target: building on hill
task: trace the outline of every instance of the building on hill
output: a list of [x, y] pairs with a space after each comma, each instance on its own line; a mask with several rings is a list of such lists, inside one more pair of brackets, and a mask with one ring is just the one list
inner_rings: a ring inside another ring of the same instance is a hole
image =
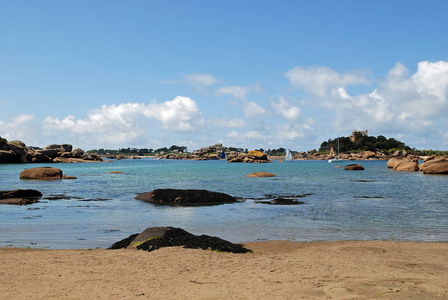
[[357, 134], [361, 134], [361, 136], [366, 137], [368, 136], [368, 130], [362, 131], [360, 131], [354, 130], [351, 135], [350, 138], [350, 139], [353, 143], [355, 141], [356, 137]]

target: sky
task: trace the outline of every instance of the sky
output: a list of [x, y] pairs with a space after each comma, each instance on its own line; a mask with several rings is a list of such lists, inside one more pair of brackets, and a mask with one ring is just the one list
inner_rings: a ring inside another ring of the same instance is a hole
[[317, 150], [322, 142], [342, 136], [349, 136], [353, 130], [368, 130], [370, 136], [382, 135], [402, 141], [412, 148], [421, 149], [448, 150], [448, 1], [354, 1], [251, 1], [194, 1], [131, 1], [69, 0], [15, 1], [0, 0], [0, 136], [9, 140], [22, 140], [28, 147], [67, 143], [83, 149], [156, 148], [185, 145], [190, 151], [218, 143], [228, 147], [275, 149], [282, 147], [298, 151]]

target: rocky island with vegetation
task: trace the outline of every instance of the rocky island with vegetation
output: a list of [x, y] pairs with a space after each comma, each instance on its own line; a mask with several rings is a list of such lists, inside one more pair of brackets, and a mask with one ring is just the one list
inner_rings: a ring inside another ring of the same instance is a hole
[[[189, 152], [187, 151], [187, 147], [174, 145], [169, 148], [150, 149], [124, 148], [117, 150], [93, 149], [86, 152], [79, 148], [75, 148], [70, 144], [50, 144], [43, 148], [35, 147], [28, 147], [20, 140], [9, 141], [0, 137], [0, 163], [61, 163], [84, 162], [98, 162], [104, 159], [115, 159], [138, 158], [150, 156], [160, 159], [216, 160], [225, 160], [230, 163], [261, 163], [282, 162], [287, 150], [283, 148], [266, 150], [262, 148], [253, 150], [233, 147], [225, 147], [220, 143]], [[352, 161], [373, 160], [388, 160], [388, 167], [397, 171], [422, 171], [428, 174], [448, 174], [448, 151], [419, 150], [409, 147], [404, 143], [393, 138], [387, 138], [381, 135], [376, 137], [367, 135], [367, 131], [354, 131], [351, 136], [334, 138], [322, 143], [319, 149], [304, 152], [292, 151], [294, 159], [307, 160], [329, 160], [339, 155], [340, 159]], [[424, 161], [420, 166], [418, 161]]]

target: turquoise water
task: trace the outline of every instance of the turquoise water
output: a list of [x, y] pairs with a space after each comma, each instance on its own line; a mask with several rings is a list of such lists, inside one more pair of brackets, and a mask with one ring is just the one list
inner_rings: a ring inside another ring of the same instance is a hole
[[[27, 246], [41, 248], [107, 248], [114, 242], [151, 226], [169, 226], [180, 227], [195, 234], [204, 234], [216, 236], [235, 242], [245, 242], [269, 240], [317, 241], [324, 240], [395, 240], [418, 241], [448, 241], [448, 176], [434, 176], [415, 173], [394, 172], [387, 169], [385, 161], [361, 161], [366, 171], [347, 171], [325, 161], [296, 161], [285, 163], [259, 164], [231, 164], [224, 161], [195, 161], [142, 159], [115, 161], [111, 163], [53, 164], [67, 175], [76, 176], [77, 180], [47, 181], [26, 181], [18, 179], [22, 169], [46, 166], [42, 164], [26, 164], [0, 165], [0, 190], [20, 189], [35, 189], [41, 191], [44, 196], [40, 203], [24, 206], [0, 205], [0, 246]], [[136, 194], [153, 190], [158, 188], [179, 188], [204, 189], [226, 193], [243, 199], [240, 203], [206, 207], [165, 207], [157, 206], [134, 199]], [[306, 204], [293, 206], [282, 205], [278, 206], [257, 203], [258, 199], [301, 194], [313, 194], [300, 199]], [[257, 171], [264, 171], [276, 174], [274, 178], [248, 178], [244, 176]], [[123, 174], [109, 174], [108, 171], [119, 171]], [[50, 200], [56, 195], [63, 199]]]

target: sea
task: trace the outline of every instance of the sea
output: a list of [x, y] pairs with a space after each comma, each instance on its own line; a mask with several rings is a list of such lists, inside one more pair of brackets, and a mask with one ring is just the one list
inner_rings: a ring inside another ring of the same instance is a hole
[[[0, 190], [35, 189], [44, 194], [40, 202], [25, 206], [0, 205], [0, 247], [24, 247], [58, 249], [108, 248], [115, 242], [150, 227], [159, 226], [179, 227], [197, 235], [211, 235], [236, 243], [272, 240], [310, 241], [363, 240], [419, 241], [448, 242], [448, 175], [426, 175], [419, 172], [395, 172], [387, 168], [386, 161], [361, 161], [365, 171], [346, 171], [343, 167], [351, 161], [333, 165], [325, 161], [296, 160], [282, 163], [277, 162], [261, 164], [229, 163], [220, 160], [198, 161], [144, 158], [120, 160], [109, 162], [45, 164], [0, 164]], [[184, 189], [202, 189], [226, 193], [238, 198], [238, 203], [201, 207], [159, 206], [134, 199], [137, 194], [161, 188]], [[49, 166], [61, 169], [65, 175], [78, 177], [73, 180], [41, 181], [37, 180], [20, 180], [19, 175], [25, 168], [31, 168]], [[273, 205], [262, 203], [279, 197], [292, 197], [305, 203], [298, 205]], [[250, 178], [245, 176], [258, 171], [270, 172], [278, 176], [267, 178]], [[111, 171], [122, 172], [115, 175]]]

